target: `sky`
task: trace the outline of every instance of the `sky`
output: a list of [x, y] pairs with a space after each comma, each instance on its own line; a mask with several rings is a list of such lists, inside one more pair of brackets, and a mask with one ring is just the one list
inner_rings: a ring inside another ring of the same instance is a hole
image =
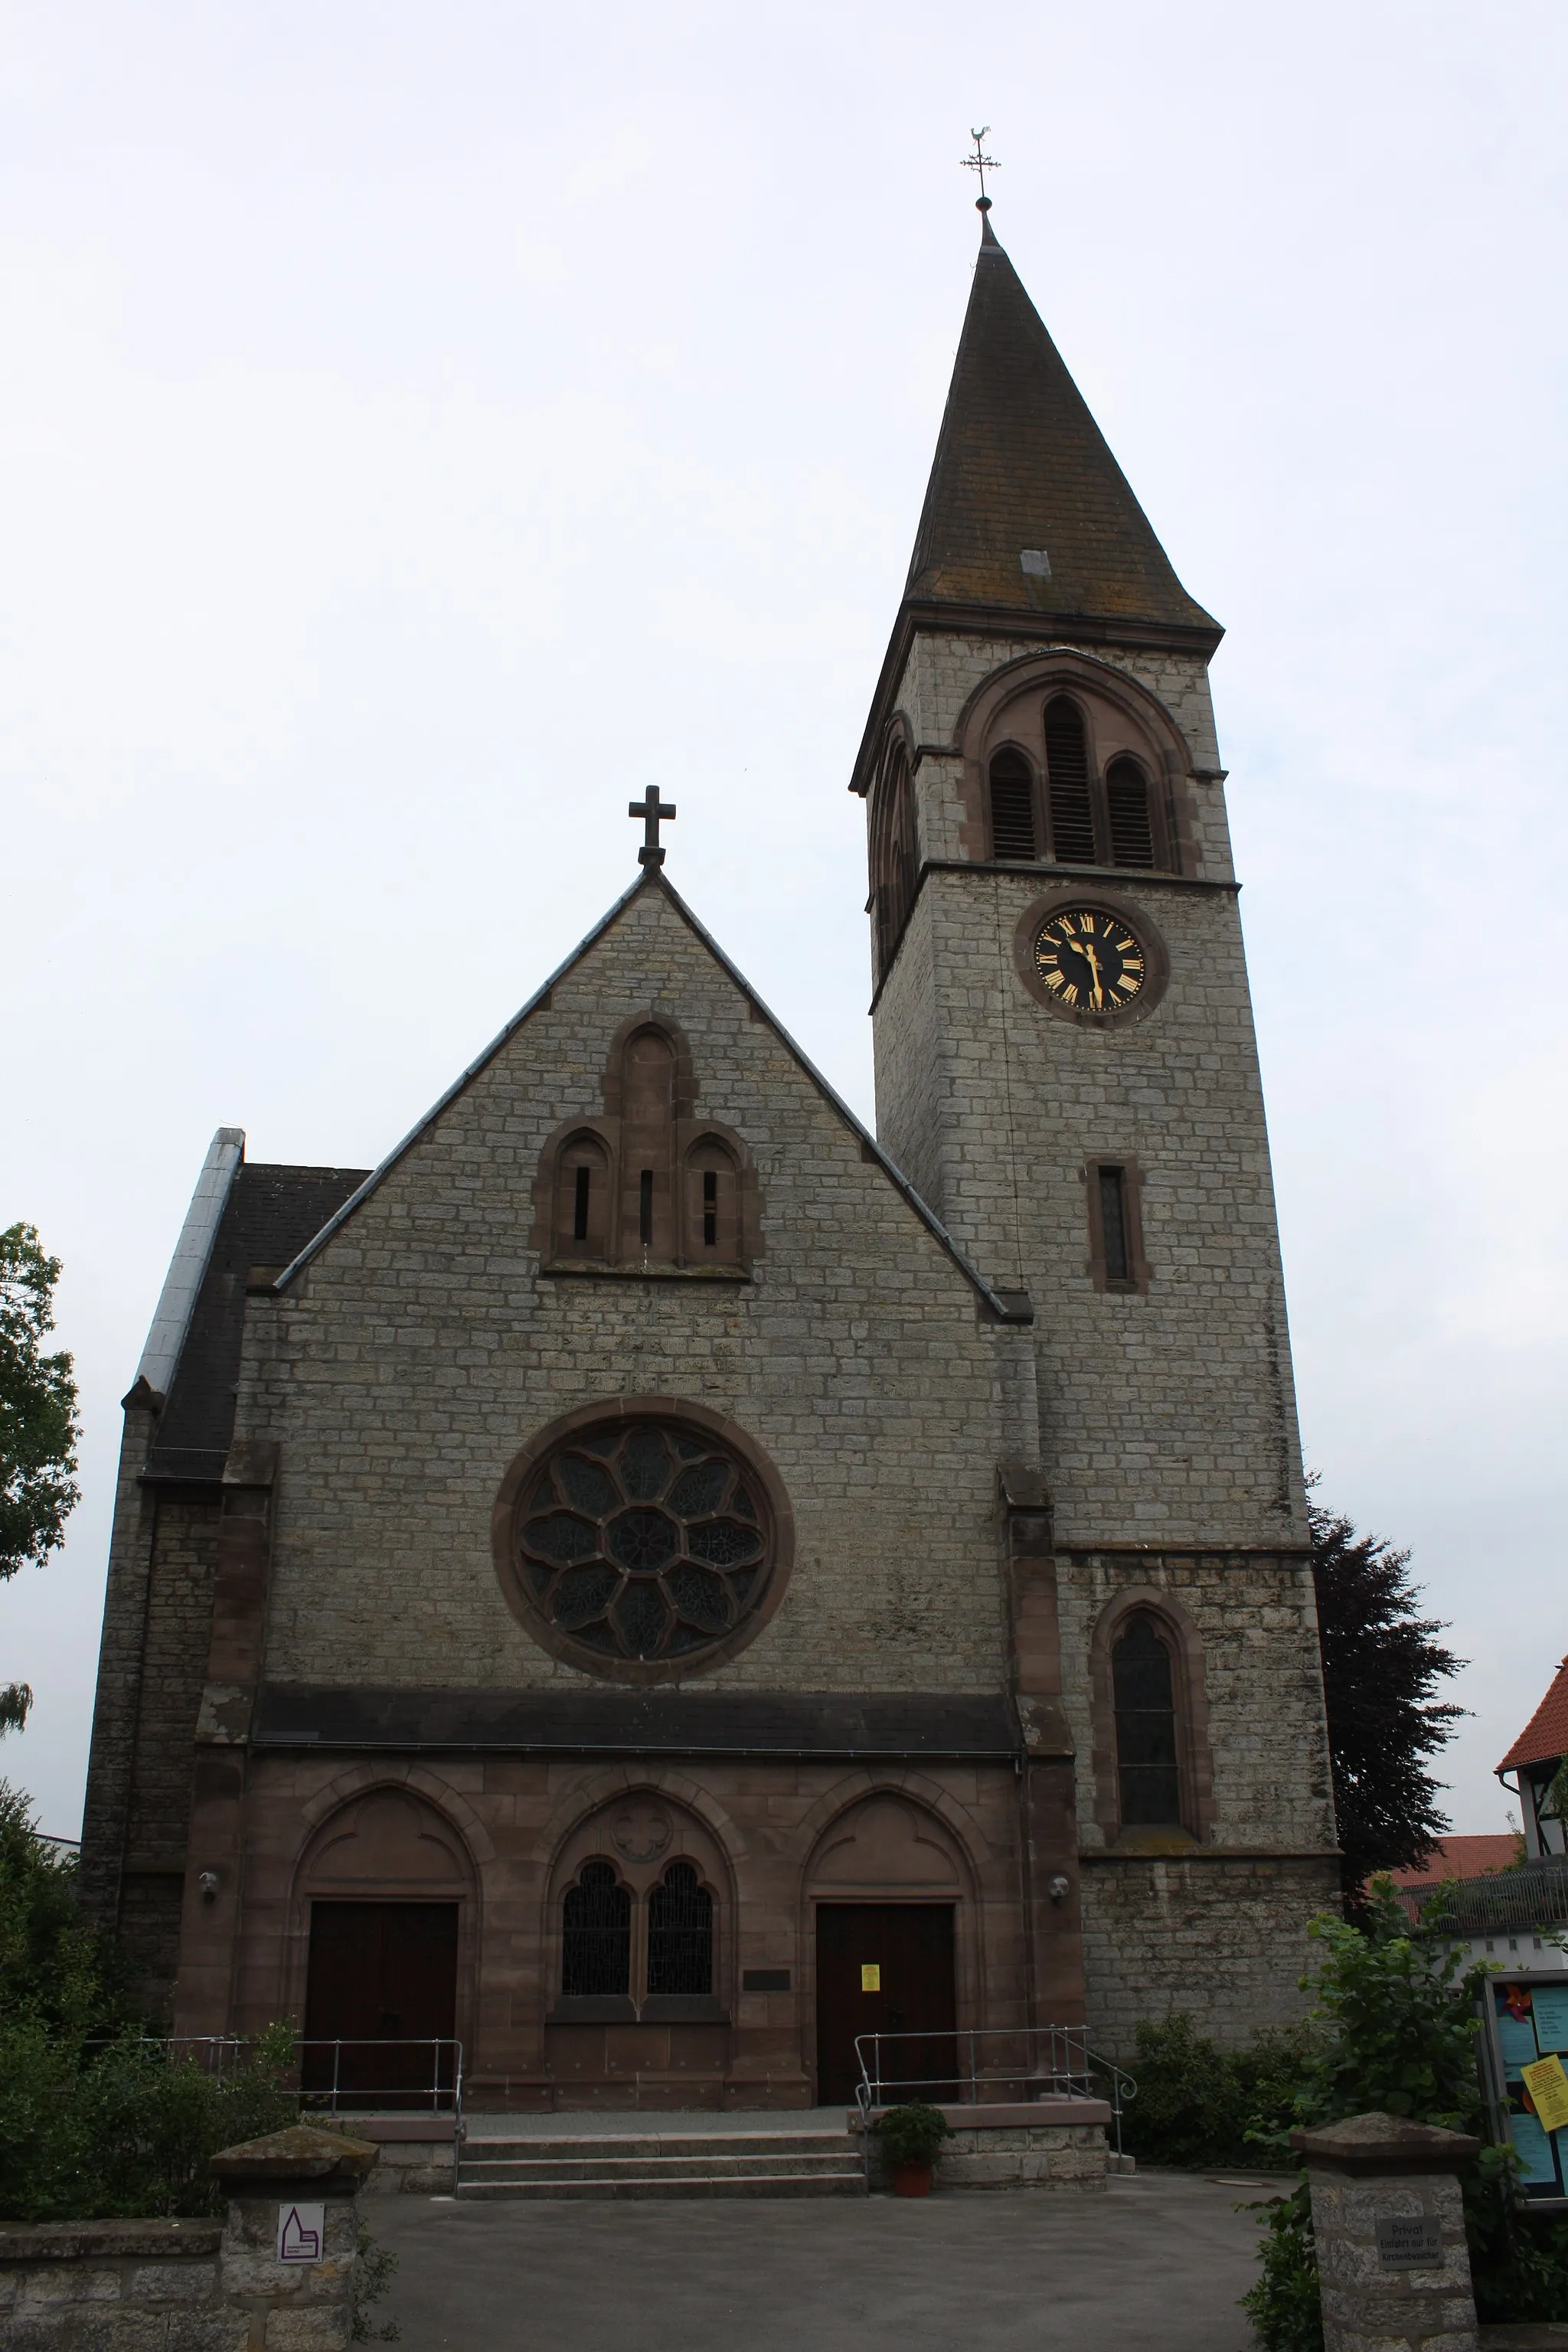
[[995, 226], [1190, 592], [1227, 625], [1213, 671], [1269, 1112], [1305, 1446], [1322, 1499], [1398, 1544], [1466, 1667], [1452, 1694], [1473, 1712], [1440, 1767], [1459, 1831], [1503, 1826], [1495, 1764], [1568, 1651], [1568, 1244], [1564, 1238], [1564, 308], [1563, 299], [1568, 16], [1558, 0], [1315, 6], [853, 0], [675, 5], [79, 0], [70, 9], [0, 5], [0, 1223], [26, 1218], [63, 1262], [57, 1324], [81, 1381], [81, 1497], [61, 1553], [0, 1590], [0, 1676], [33, 1683], [34, 1717], [0, 1757], [57, 1835], [79, 1826], [120, 1418], [171, 1250], [213, 1130], [242, 1126], [251, 1159], [368, 1166], [379, 1159], [616, 897], [636, 870], [626, 801], [652, 783], [679, 805], [668, 872], [800, 1042], [865, 1116], [872, 1115], [862, 810], [845, 786], [901, 589], [973, 262], [970, 129], [988, 124]]

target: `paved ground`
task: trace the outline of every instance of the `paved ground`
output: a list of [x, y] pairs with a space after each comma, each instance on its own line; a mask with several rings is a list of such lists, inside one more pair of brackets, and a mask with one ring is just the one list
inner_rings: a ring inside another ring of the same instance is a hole
[[404, 2197], [368, 2200], [363, 2210], [376, 2237], [401, 2258], [393, 2295], [377, 2309], [399, 2322], [405, 2352], [589, 2352], [622, 2343], [646, 2352], [1250, 2352], [1255, 2340], [1236, 2302], [1253, 2279], [1258, 2219], [1235, 2205], [1268, 2189], [1152, 2172], [1114, 2183], [1104, 2195], [1026, 2192], [838, 2200], [588, 2203], [465, 2203]]

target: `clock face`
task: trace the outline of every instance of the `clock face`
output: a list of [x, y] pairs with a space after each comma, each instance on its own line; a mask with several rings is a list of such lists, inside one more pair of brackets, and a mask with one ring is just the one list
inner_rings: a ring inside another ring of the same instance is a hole
[[1040, 981], [1056, 1003], [1073, 1012], [1112, 1013], [1133, 1003], [1144, 985], [1148, 965], [1144, 947], [1131, 928], [1120, 917], [1096, 908], [1068, 907], [1051, 916], [1039, 929], [1034, 944], [1034, 961]]

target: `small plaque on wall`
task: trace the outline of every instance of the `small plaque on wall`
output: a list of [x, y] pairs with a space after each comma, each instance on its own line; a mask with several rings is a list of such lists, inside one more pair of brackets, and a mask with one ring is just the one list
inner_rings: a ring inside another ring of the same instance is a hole
[[1391, 2269], [1417, 2269], [1440, 2268], [1444, 2260], [1441, 2222], [1436, 2215], [1421, 2214], [1381, 2219], [1375, 2223], [1380, 2266]]
[[750, 1969], [742, 1971], [742, 1990], [746, 1992], [787, 1992], [791, 1987], [791, 1974], [788, 1969]]

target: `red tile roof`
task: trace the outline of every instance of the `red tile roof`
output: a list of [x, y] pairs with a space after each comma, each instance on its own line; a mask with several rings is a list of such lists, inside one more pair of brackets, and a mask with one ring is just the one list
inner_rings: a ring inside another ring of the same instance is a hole
[[1554, 1760], [1568, 1753], [1568, 1658], [1564, 1658], [1539, 1707], [1496, 1769], [1500, 1771], [1527, 1765]]
[[1423, 1864], [1394, 1869], [1387, 1874], [1399, 1888], [1436, 1886], [1440, 1881], [1452, 1878], [1466, 1879], [1510, 1867], [1521, 1858], [1521, 1840], [1514, 1832], [1450, 1836], [1437, 1843]]

